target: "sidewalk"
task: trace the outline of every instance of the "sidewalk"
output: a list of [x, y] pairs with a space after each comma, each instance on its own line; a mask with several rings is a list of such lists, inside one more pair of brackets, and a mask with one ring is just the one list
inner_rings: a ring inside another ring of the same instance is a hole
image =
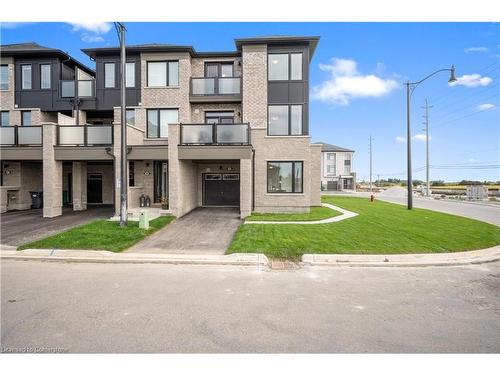
[[[169, 264], [217, 265], [263, 266], [270, 267], [270, 262], [264, 254], [254, 253], [239, 253], [227, 255], [172, 254], [124, 253], [115, 253], [107, 251], [31, 249], [20, 251], [4, 249], [0, 252], [1, 260], [34, 260], [64, 262], [110, 263]], [[500, 245], [491, 248], [473, 251], [448, 253], [412, 254], [370, 255], [326, 254], [303, 254], [301, 265], [306, 266], [388, 267], [454, 266], [459, 265], [477, 264], [500, 261]]]

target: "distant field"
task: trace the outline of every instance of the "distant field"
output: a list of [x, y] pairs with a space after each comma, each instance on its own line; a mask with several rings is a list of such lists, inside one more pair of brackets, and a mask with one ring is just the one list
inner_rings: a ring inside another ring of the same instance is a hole
[[[431, 190], [433, 189], [437, 189], [460, 190], [466, 190], [467, 185], [443, 185], [439, 186], [431, 186]], [[500, 189], [500, 185], [487, 185], [487, 188], [490, 189]]]

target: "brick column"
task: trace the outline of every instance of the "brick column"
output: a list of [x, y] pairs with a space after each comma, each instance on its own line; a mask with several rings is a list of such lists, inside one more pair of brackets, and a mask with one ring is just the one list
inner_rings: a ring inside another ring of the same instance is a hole
[[54, 124], [44, 124], [43, 127], [43, 217], [54, 217], [62, 215], [62, 162], [55, 160], [55, 153], [54, 146], [57, 141], [57, 126]]
[[72, 167], [72, 189], [73, 211], [79, 211], [86, 210], [87, 208], [87, 166], [86, 162], [74, 161]]
[[181, 197], [180, 174], [180, 166], [178, 156], [178, 145], [180, 141], [180, 124], [168, 124], [168, 163], [169, 207], [174, 216], [180, 217], [182, 212]]
[[241, 159], [240, 162], [240, 215], [242, 219], [250, 215], [252, 210], [252, 159]]

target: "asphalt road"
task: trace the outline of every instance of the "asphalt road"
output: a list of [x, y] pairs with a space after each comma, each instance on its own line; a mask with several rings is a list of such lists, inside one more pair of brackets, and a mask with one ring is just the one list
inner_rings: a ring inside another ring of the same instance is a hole
[[71, 352], [248, 353], [262, 352], [271, 353], [324, 352], [328, 353], [401, 352], [500, 352], [500, 263], [455, 267], [398, 268], [305, 268], [289, 271], [269, 271], [250, 267], [59, 263], [32, 261], [3, 261], [1, 265], [1, 342], [3, 351], [11, 351], [16, 348], [57, 348]]

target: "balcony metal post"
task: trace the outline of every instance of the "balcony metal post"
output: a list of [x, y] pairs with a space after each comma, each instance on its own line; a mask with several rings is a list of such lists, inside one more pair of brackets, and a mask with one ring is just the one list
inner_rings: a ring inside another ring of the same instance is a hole
[[18, 145], [18, 125], [15, 126], [14, 135], [14, 145]]

